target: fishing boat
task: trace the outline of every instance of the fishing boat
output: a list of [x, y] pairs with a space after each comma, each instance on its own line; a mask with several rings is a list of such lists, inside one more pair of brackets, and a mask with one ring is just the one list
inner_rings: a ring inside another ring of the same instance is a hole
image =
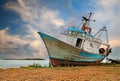
[[[66, 32], [60, 33], [60, 38], [56, 38], [41, 32], [38, 32], [38, 33], [41, 37], [45, 45], [48, 52], [49, 57], [50, 61], [50, 63], [54, 66], [72, 65], [91, 65], [98, 64], [106, 57], [111, 53], [111, 49], [109, 44], [107, 32], [107, 28], [105, 27], [103, 27], [97, 32], [93, 35], [91, 34], [92, 30], [92, 28], [87, 26], [88, 22], [89, 24], [91, 20], [92, 21], [91, 17], [92, 13], [89, 13], [89, 14], [88, 18], [83, 16], [82, 19], [83, 22], [82, 23], [81, 28], [75, 27], [69, 27]], [[96, 36], [101, 32], [106, 32], [106, 39], [107, 43], [103, 43], [101, 38], [96, 38]]]

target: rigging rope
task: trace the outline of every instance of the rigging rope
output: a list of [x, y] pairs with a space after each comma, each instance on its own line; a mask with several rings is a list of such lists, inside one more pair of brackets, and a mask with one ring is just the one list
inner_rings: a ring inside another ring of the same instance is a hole
[[[74, 23], [75, 22], [81, 19], [79, 18], [74, 19], [76, 20], [71, 21], [66, 24], [62, 26], [57, 27], [56, 25], [55, 29], [53, 29], [46, 33], [52, 33], [52, 31], [54, 31], [60, 28], [67, 27]], [[82, 21], [79, 25], [78, 27], [77, 25], [77, 28], [81, 27], [79, 26], [84, 22]]]

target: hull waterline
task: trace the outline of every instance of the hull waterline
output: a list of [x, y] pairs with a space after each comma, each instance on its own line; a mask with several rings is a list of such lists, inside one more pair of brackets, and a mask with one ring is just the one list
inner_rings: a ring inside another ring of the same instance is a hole
[[76, 61], [62, 60], [53, 58], [50, 58], [50, 62], [51, 62], [53, 66], [70, 66], [74, 65], [72, 66], [81, 65], [88, 65], [86, 66], [91, 65], [95, 65], [100, 64], [100, 62], [104, 59], [98, 60], [100, 61], [88, 62], [83, 62], [85, 61], [81, 62], [80, 61], [76, 62]]

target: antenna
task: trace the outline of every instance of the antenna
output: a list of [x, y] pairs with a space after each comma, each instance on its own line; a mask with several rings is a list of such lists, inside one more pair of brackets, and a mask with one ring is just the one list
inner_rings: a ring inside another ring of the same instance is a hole
[[90, 21], [90, 19], [93, 13], [91, 11], [89, 14], [88, 20]]

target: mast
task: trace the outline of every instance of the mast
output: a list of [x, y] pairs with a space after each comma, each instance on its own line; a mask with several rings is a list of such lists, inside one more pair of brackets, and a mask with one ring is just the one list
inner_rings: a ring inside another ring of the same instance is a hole
[[90, 20], [91, 22], [91, 17], [92, 13], [90, 11], [89, 16], [88, 18], [87, 18], [83, 16], [84, 17], [82, 17], [85, 22], [83, 24], [81, 30], [85, 31], [86, 30], [87, 30], [89, 34], [90, 32], [91, 34], [92, 28], [87, 26], [87, 24]]
[[92, 13], [89, 13], [89, 17], [87, 18], [83, 16], [84, 17], [82, 17], [86, 24], [89, 22], [91, 17]]
[[92, 14], [90, 11], [88, 19], [90, 21]]

